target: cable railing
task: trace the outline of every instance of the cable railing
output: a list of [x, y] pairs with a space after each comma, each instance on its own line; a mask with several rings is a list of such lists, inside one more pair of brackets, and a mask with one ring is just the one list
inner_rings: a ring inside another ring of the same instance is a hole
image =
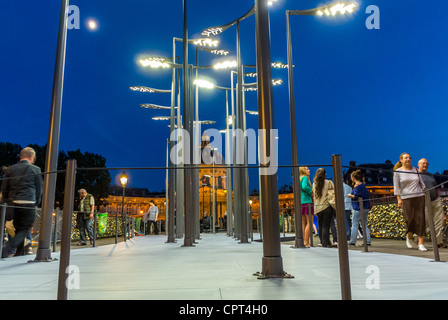
[[[42, 176], [52, 173], [63, 174], [67, 177], [65, 188], [64, 210], [55, 207], [52, 223], [52, 238], [53, 252], [56, 252], [56, 243], [61, 242], [61, 255], [69, 255], [70, 242], [79, 239], [79, 231], [76, 227], [76, 218], [79, 212], [73, 209], [74, 182], [76, 178], [76, 172], [107, 170], [176, 170], [180, 168], [162, 167], [150, 167], [146, 168], [76, 168], [71, 174], [73, 179], [69, 180], [70, 169], [51, 172], [43, 172]], [[360, 204], [363, 209], [363, 201], [370, 201], [371, 207], [369, 211], [368, 220], [362, 223], [362, 228], [369, 228], [373, 237], [400, 238], [404, 237], [405, 225], [401, 210], [397, 205], [397, 196], [382, 196], [381, 198], [361, 199]], [[140, 233], [145, 234], [145, 230], [141, 228], [141, 220], [137, 219], [117, 210], [115, 214], [95, 211], [93, 222], [93, 247], [96, 247], [95, 240], [104, 237], [123, 237], [124, 242]], [[278, 232], [284, 236], [286, 232], [295, 233], [297, 239], [301, 222], [295, 221], [295, 214], [285, 215], [287, 209], [294, 213], [294, 205], [279, 209], [279, 224]], [[258, 211], [258, 217], [254, 218], [254, 212], [250, 210], [247, 216], [249, 222], [247, 231], [250, 237], [254, 242], [254, 230], [258, 231], [262, 241], [262, 212]], [[0, 248], [4, 246], [5, 233], [6, 211], [21, 207], [17, 204], [1, 204], [0, 209]], [[338, 182], [342, 183], [341, 177], [335, 174], [334, 183], [336, 191], [336, 213], [346, 204], [341, 199], [341, 191]], [[37, 207], [32, 239], [35, 243], [39, 238], [40, 208]], [[222, 228], [235, 228], [235, 220], [220, 224]], [[201, 166], [200, 168], [190, 167], [182, 167], [181, 170], [200, 170], [214, 167], [212, 166]], [[434, 229], [434, 222], [430, 221], [429, 226], [431, 230], [428, 235], [434, 241], [435, 234]], [[341, 219], [342, 215], [335, 214], [336, 227], [346, 223]], [[427, 204], [430, 190], [440, 187], [445, 183], [441, 183], [433, 188], [424, 190]], [[300, 165], [297, 167], [329, 167], [334, 165]], [[309, 203], [309, 212], [319, 211], [314, 203]], [[240, 166], [237, 168], [260, 169], [264, 166]], [[444, 215], [447, 215], [448, 200], [444, 199]], [[439, 261], [437, 245], [434, 245], [435, 260]], [[314, 226], [313, 215], [309, 215], [309, 225]], [[313, 247], [313, 232], [311, 232], [309, 242]], [[294, 168], [290, 165], [281, 166], [277, 168]], [[370, 168], [362, 167], [362, 169], [379, 170], [378, 168]], [[0, 182], [13, 178], [2, 177]], [[367, 252], [367, 247], [364, 239], [364, 247]], [[361, 167], [344, 167], [352, 169]], [[341, 230], [337, 229], [338, 235]], [[383, 172], [388, 171], [381, 168]], [[70, 193], [72, 197], [67, 198]], [[447, 177], [442, 175], [438, 176]]]

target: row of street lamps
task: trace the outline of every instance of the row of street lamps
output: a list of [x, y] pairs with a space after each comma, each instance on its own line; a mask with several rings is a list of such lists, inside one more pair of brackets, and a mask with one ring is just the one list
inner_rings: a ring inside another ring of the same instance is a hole
[[[138, 60], [144, 66], [148, 66], [172, 69], [172, 83], [171, 90], [135, 89], [144, 92], [171, 92], [170, 119], [170, 136], [175, 128], [175, 112], [177, 108], [177, 125], [182, 127], [192, 136], [194, 114], [198, 122], [198, 111], [196, 102], [196, 112], [191, 108], [193, 96], [190, 92], [190, 83], [189, 79], [194, 68], [198, 71], [198, 63], [194, 66], [188, 64], [188, 44], [212, 46], [206, 50], [214, 54], [227, 55], [227, 51], [216, 48], [217, 44], [210, 36], [214, 36], [235, 25], [237, 26], [237, 64], [224, 64], [237, 69], [236, 110], [235, 126], [240, 129], [244, 128], [243, 93], [243, 67], [241, 61], [241, 51], [239, 23], [249, 17], [255, 14], [256, 26], [258, 110], [259, 116], [259, 128], [268, 134], [261, 138], [260, 149], [271, 150], [270, 129], [274, 128], [270, 42], [268, 6], [273, 4], [276, 0], [255, 0], [254, 6], [244, 15], [225, 25], [205, 29], [202, 33], [205, 39], [188, 40], [187, 19], [187, 0], [183, 0], [183, 35], [181, 39], [173, 38], [173, 59], [155, 58]], [[47, 152], [45, 166], [44, 188], [43, 193], [41, 228], [39, 245], [35, 261], [51, 261], [50, 239], [51, 233], [51, 222], [55, 190], [60, 125], [67, 31], [67, 14], [68, 0], [61, 0], [61, 7], [51, 109]], [[260, 203], [264, 239], [263, 244], [263, 259], [261, 277], [283, 277], [287, 276], [283, 269], [280, 250], [278, 204], [277, 175], [260, 174]], [[295, 107], [294, 94], [290, 15], [311, 15], [324, 17], [352, 13], [358, 5], [354, 2], [345, 3], [342, 2], [307, 10], [290, 10], [286, 11], [288, 47], [288, 68], [293, 175], [296, 222], [300, 220], [300, 194]], [[190, 151], [190, 158], [182, 167], [183, 174], [178, 175], [178, 185], [183, 185], [183, 207], [185, 211], [185, 229], [184, 246], [193, 246], [195, 234], [193, 213], [198, 212], [198, 194], [199, 190], [197, 168], [193, 163], [193, 153]], [[237, 165], [233, 167], [234, 173], [234, 211], [240, 214], [241, 243], [247, 243], [247, 221], [242, 213], [248, 212], [247, 166]], [[175, 179], [173, 162], [169, 160], [168, 200], [168, 242], [174, 242], [174, 191]], [[183, 64], [176, 64], [175, 41], [183, 41]], [[180, 79], [177, 89], [178, 95], [176, 108], [176, 70], [182, 68], [183, 99], [181, 105], [180, 96]], [[301, 227], [296, 225], [296, 247], [302, 247], [303, 241]], [[190, 139], [190, 145], [185, 147], [189, 150], [195, 150], [193, 142], [197, 142], [198, 134], [194, 139]], [[270, 152], [260, 152], [260, 156], [266, 156]], [[170, 151], [174, 142], [170, 140]], [[267, 163], [264, 158], [260, 163]], [[261, 165], [260, 172], [265, 169]], [[182, 104], [182, 118], [180, 110]]]

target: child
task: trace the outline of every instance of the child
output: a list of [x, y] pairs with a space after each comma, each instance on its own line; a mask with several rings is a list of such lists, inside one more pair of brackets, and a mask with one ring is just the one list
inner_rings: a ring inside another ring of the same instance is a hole
[[[362, 221], [360, 209], [360, 204], [358, 198], [363, 198], [363, 206], [366, 223], [368, 214], [370, 208], [369, 193], [365, 185], [361, 180], [362, 178], [361, 170], [357, 170], [351, 173], [351, 178], [355, 185], [354, 186], [351, 194], [347, 195], [352, 199], [353, 215], [352, 220], [352, 224], [351, 235], [349, 245], [355, 246], [358, 232], [358, 225], [361, 225]], [[371, 245], [370, 233], [368, 228], [366, 225], [366, 235], [367, 245]]]

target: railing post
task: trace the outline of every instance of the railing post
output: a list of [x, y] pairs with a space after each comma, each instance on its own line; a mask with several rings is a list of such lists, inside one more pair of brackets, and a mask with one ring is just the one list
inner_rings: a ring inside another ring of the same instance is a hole
[[58, 220], [57, 222], [59, 212], [59, 208], [56, 208], [54, 218], [53, 236], [53, 252], [56, 252], [57, 234], [57, 230]]
[[431, 203], [429, 190], [427, 189], [423, 192], [425, 193], [426, 217], [430, 228], [431, 238], [433, 246], [434, 255], [434, 259], [436, 262], [440, 262], [439, 250], [438, 247], [434, 222]]
[[3, 250], [4, 231], [5, 229], [6, 210], [7, 205], [8, 204], [4, 203], [2, 205], [1, 203], [0, 218], [0, 258], [1, 258]]
[[359, 200], [360, 208], [361, 221], [363, 233], [363, 244], [364, 252], [368, 252], [367, 239], [367, 220], [364, 214], [363, 199], [364, 198], [360, 197], [357, 199]]
[[95, 247], [96, 245], [97, 229], [97, 212], [95, 211], [93, 215], [93, 233], [92, 246]]
[[335, 189], [336, 211], [338, 242], [339, 262], [341, 283], [342, 299], [345, 300], [351, 300], [351, 289], [349, 265], [349, 260], [347, 242], [347, 238], [345, 216], [344, 196], [343, 187], [343, 181], [341, 159], [341, 155], [332, 155], [332, 162], [334, 181]]
[[64, 201], [63, 216], [61, 234], [61, 242], [60, 259], [58, 285], [58, 292], [57, 296], [58, 300], [67, 300], [68, 296], [67, 280], [68, 278], [67, 269], [70, 264], [70, 249], [72, 225], [73, 207], [75, 190], [76, 170], [76, 160], [68, 160], [67, 165], [65, 186], [64, 193]]

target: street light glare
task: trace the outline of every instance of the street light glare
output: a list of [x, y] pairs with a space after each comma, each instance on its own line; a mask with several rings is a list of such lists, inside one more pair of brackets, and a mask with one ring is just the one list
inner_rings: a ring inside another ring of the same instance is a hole
[[162, 58], [157, 58], [151, 57], [149, 58], [141, 59], [138, 61], [140, 65], [144, 67], [159, 68], [169, 68], [170, 66], [170, 64], [164, 61], [166, 60]]
[[333, 5], [331, 5], [326, 7], [325, 10], [319, 10], [315, 13], [319, 16], [323, 16], [325, 14], [326, 16], [330, 16], [330, 15], [334, 16], [338, 14], [345, 15], [343, 14], [349, 13], [353, 13], [354, 9], [357, 7], [357, 3], [337, 3]]
[[196, 79], [194, 82], [194, 84], [198, 86], [198, 87], [210, 89], [214, 88], [214, 84], [206, 80], [202, 79]]
[[217, 47], [219, 43], [219, 41], [215, 39], [207, 38], [202, 38], [200, 39], [192, 40], [194, 45], [204, 46], [213, 47]]
[[237, 67], [237, 61], [233, 60], [234, 61], [226, 61], [219, 63], [216, 64], [212, 67], [215, 69], [226, 69], [233, 68]]

